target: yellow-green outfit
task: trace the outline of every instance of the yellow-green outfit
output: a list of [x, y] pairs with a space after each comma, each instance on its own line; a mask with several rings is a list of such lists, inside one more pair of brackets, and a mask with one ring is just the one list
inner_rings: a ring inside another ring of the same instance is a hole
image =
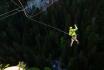
[[71, 26], [69, 29], [69, 34], [71, 37], [75, 37], [77, 34], [76, 35], [77, 28], [74, 28], [74, 30]]

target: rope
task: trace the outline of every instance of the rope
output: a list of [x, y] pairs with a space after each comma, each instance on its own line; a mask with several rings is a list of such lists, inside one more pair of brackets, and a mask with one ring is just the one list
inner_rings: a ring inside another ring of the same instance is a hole
[[47, 27], [49, 27], [58, 31], [63, 33], [67, 35], [70, 35], [68, 33], [60, 29], [53, 26], [47, 24], [43, 22], [38, 21], [30, 17], [26, 17], [29, 19], [33, 21], [38, 23]]
[[[42, 11], [40, 11], [40, 12], [30, 17], [34, 17], [44, 12]], [[21, 5], [23, 9], [24, 7], [21, 1], [19, 0], [18, 1]], [[24, 14], [28, 17], [29, 16], [26, 12], [25, 10], [26, 8], [24, 10]], [[47, 8], [49, 8], [54, 2], [53, 0], [52, 3], [49, 4]], [[17, 3], [14, 3], [14, 4], [19, 6], [20, 7]]]
[[[32, 19], [33, 18], [27, 15], [25, 11], [25, 9], [24, 9], [24, 12], [27, 18], [40, 24], [44, 25], [43, 25], [54, 29], [58, 31], [68, 35], [68, 33], [65, 32], [66, 32], [58, 28], [52, 26], [42, 22]], [[20, 0], [18, 0], [20, 3], [21, 4], [22, 8], [24, 8]], [[50, 3], [48, 7], [50, 7], [53, 4], [53, 2], [51, 4]], [[37, 16], [37, 15], [40, 14], [40, 12], [34, 16]], [[41, 13], [43, 13], [41, 12]]]
[[[1, 20], [2, 20], [8, 17], [16, 14], [22, 11], [24, 11], [25, 15], [26, 15], [27, 18], [33, 21], [38, 23], [47, 27], [53, 28], [54, 29], [67, 35], [70, 35], [68, 33], [60, 29], [53, 26], [47, 24], [43, 22], [38, 21], [27, 15], [26, 14], [26, 12], [23, 10], [25, 10], [25, 9], [22, 4], [21, 2], [21, 4], [23, 8], [24, 9], [20, 10], [17, 9], [19, 9], [19, 8], [12, 10], [12, 13], [13, 11], [17, 10], [19, 10], [17, 11], [11, 14], [0, 19]], [[11, 11], [7, 12], [3, 14], [9, 13], [11, 12]], [[3, 15], [2, 13], [1, 15]], [[36, 14], [35, 16], [37, 16]], [[18, 1], [19, 1], [20, 0], [18, 0]]]
[[0, 18], [0, 20], [2, 20], [6, 18], [14, 15], [22, 11], [21, 9], [20, 11], [16, 11], [16, 12], [10, 14], [10, 15]]
[[14, 0], [10, 0], [12, 3], [20, 8], [22, 7], [18, 5]]
[[15, 9], [5, 13], [1, 14], [0, 17], [4, 15], [8, 14], [16, 10], [19, 10], [19, 8], [17, 8]]

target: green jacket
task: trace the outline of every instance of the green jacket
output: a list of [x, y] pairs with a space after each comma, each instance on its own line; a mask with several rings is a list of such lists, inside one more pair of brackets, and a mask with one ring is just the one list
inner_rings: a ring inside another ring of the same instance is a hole
[[78, 29], [76, 26], [73, 30], [73, 28], [69, 28], [69, 35], [72, 36], [76, 36], [77, 35], [76, 32]]
[[71, 36], [75, 36], [76, 34], [76, 30], [74, 29], [70, 29], [69, 32], [70, 37]]

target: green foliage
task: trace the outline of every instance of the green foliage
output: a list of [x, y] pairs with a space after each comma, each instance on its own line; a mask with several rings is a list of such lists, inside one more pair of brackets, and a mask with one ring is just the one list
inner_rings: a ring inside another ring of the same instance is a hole
[[20, 63], [16, 66], [18, 66], [24, 69], [25, 70], [26, 68], [26, 64], [22, 61], [23, 62], [18, 62]]
[[44, 70], [51, 70], [51, 68], [47, 67], [45, 67]]
[[4, 70], [6, 68], [10, 66], [10, 64], [5, 64], [7, 65], [1, 64], [0, 65], [0, 70]]
[[66, 41], [63, 36], [62, 38], [61, 36], [60, 41], [60, 46], [63, 47], [61, 48], [66, 47]]
[[27, 69], [29, 70], [41, 70], [39, 68], [35, 67], [31, 68]]

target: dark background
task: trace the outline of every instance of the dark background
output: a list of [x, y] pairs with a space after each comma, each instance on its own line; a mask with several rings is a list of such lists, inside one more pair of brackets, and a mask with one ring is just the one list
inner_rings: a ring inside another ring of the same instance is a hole
[[[47, 27], [36, 22], [29, 20], [31, 19], [26, 18], [23, 12], [21, 12], [15, 15], [2, 20], [0, 20], [0, 64], [5, 64], [10, 63], [8, 64], [14, 65], [18, 64], [19, 61], [24, 61], [29, 67], [36, 66], [42, 68], [45, 66], [51, 66], [52, 59], [53, 60], [58, 60], [61, 62], [61, 66], [67, 69], [68, 70], [104, 70], [104, 43], [103, 45], [104, 39], [104, 0], [59, 0], [58, 2], [49, 7], [47, 11], [33, 18], [35, 19], [44, 22], [49, 25], [53, 26], [62, 30], [66, 32], [68, 32], [68, 27], [71, 25], [77, 24], [77, 25], [79, 29], [77, 32], [78, 34], [78, 39], [80, 43], [78, 46], [75, 42], [73, 46], [74, 47], [70, 47], [70, 37], [67, 35], [63, 33], [49, 27]], [[0, 14], [4, 13], [13, 9], [17, 8], [18, 7], [11, 2], [12, 1], [6, 0], [0, 0]]]

